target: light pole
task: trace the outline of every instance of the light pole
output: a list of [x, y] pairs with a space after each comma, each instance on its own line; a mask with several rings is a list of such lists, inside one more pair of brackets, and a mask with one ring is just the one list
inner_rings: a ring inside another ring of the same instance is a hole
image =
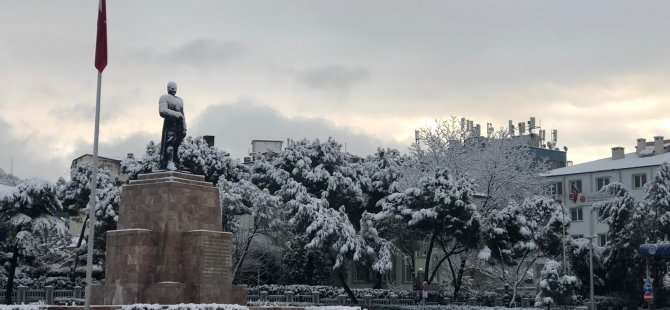
[[562, 212], [563, 217], [561, 221], [562, 225], [562, 236], [563, 256], [563, 267], [567, 274], [566, 248], [566, 236], [565, 225], [566, 213], [565, 211], [566, 207], [563, 203], [562, 200], [558, 200], [559, 205], [561, 206]]
[[593, 264], [593, 239], [595, 238], [594, 231], [594, 221], [593, 223], [594, 210], [592, 206], [590, 209], [589, 227], [590, 233], [588, 237], [590, 246], [589, 247], [589, 257], [590, 261], [589, 265], [590, 283], [590, 296], [591, 310], [596, 310], [595, 306], [594, 293], [594, 287]]

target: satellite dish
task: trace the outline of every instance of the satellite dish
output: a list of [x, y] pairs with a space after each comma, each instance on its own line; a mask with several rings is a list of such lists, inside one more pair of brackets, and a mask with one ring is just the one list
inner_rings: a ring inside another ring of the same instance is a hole
[[554, 146], [552, 142], [547, 142], [547, 146], [549, 149], [553, 149], [554, 147]]
[[568, 147], [566, 146], [563, 147], [563, 148], [566, 153], [568, 151]]

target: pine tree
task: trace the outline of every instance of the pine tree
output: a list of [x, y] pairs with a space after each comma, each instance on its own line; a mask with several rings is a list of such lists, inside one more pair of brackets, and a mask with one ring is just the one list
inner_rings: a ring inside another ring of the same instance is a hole
[[[221, 177], [233, 182], [249, 178], [249, 173], [248, 168], [237, 160], [231, 158], [230, 154], [213, 146], [209, 146], [202, 137], [195, 137], [187, 136], [179, 147], [178, 152], [178, 162], [175, 163], [177, 170], [186, 171], [195, 174], [204, 176], [206, 181], [210, 182], [215, 185]], [[142, 160], [137, 160], [133, 158], [124, 159], [121, 163], [121, 172], [129, 175], [129, 179], [134, 180], [141, 173], [150, 173], [158, 170], [160, 158], [160, 145], [150, 141], [146, 148], [146, 152]]]
[[376, 215], [377, 219], [401, 218], [407, 225], [408, 229], [416, 232], [416, 236], [427, 236], [429, 240], [427, 252], [427, 257], [432, 257], [436, 247], [440, 248], [444, 257], [431, 268], [431, 259], [426, 259], [424, 281], [431, 284], [441, 264], [450, 256], [462, 253], [475, 246], [478, 242], [479, 230], [479, 215], [473, 202], [473, 184], [471, 180], [466, 178], [455, 179], [446, 169], [442, 169], [429, 176], [422, 178], [418, 186], [395, 192], [385, 198], [381, 205], [384, 210]]
[[[115, 230], [118, 220], [120, 201], [121, 184], [111, 177], [111, 172], [103, 167], [98, 169], [95, 213], [96, 217], [94, 231], [95, 236], [94, 245], [94, 262], [96, 269], [96, 278], [103, 277], [106, 246], [106, 231]], [[92, 167], [89, 163], [78, 167], [72, 171], [70, 181], [59, 180], [57, 188], [57, 196], [63, 207], [72, 215], [84, 215], [84, 220], [74, 252], [74, 257], [70, 274], [71, 280], [75, 280], [80, 262], [84, 259], [87, 248], [83, 242], [87, 239], [89, 217], [88, 206], [90, 199], [90, 180], [92, 176]]]
[[[322, 253], [352, 300], [357, 300], [345, 281], [346, 275], [345, 261], [351, 260], [355, 263], [366, 263], [378, 268], [387, 268], [390, 255], [382, 240], [368, 227], [362, 229], [368, 222], [362, 223], [365, 212], [366, 198], [363, 189], [369, 181], [362, 165], [349, 163], [350, 157], [341, 151], [341, 145], [331, 139], [325, 142], [304, 140], [298, 141], [288, 146], [270, 163], [262, 163], [254, 167], [252, 177], [253, 183], [281, 199], [282, 210], [281, 214], [286, 223], [289, 237], [309, 240], [305, 245], [305, 250]], [[302, 270], [306, 271], [315, 270], [314, 266], [308, 266]]]
[[12, 292], [14, 284], [14, 277], [20, 257], [30, 257], [35, 255], [38, 244], [40, 232], [51, 230], [57, 235], [67, 238], [68, 232], [64, 223], [55, 214], [63, 209], [56, 196], [55, 186], [46, 181], [37, 179], [29, 179], [19, 185], [17, 191], [0, 200], [0, 224], [8, 236], [3, 245], [12, 255], [9, 263], [5, 299], [5, 304], [12, 304]]
[[130, 180], [135, 180], [140, 173], [149, 173], [155, 171], [159, 169], [160, 155], [160, 144], [157, 144], [152, 141], [150, 141], [146, 147], [145, 155], [144, 155], [142, 160], [138, 160], [134, 158], [126, 158], [121, 161], [121, 172], [128, 175]]
[[[487, 251], [493, 262], [500, 263], [500, 271], [495, 273], [489, 273], [505, 283], [510, 283], [513, 289], [512, 300], [516, 297], [517, 288], [527, 275], [529, 270], [537, 259], [543, 257], [551, 257], [560, 255], [563, 247], [563, 239], [562, 232], [568, 229], [570, 224], [565, 211], [561, 205], [548, 198], [540, 196], [536, 196], [526, 199], [519, 205], [513, 201], [501, 210], [491, 210], [484, 222], [482, 229]], [[511, 267], [509, 271], [505, 266]]]
[[538, 307], [560, 303], [561, 304], [566, 305], [575, 300], [576, 298], [575, 294], [578, 288], [578, 279], [574, 276], [566, 275], [563, 266], [558, 262], [551, 259], [546, 260], [542, 270], [539, 285], [540, 292], [537, 295], [535, 299], [535, 306]]
[[[234, 232], [233, 273], [233, 278], [235, 278], [238, 271], [244, 263], [250, 248], [255, 239], [264, 230], [270, 229], [275, 230], [282, 228], [279, 221], [280, 203], [279, 198], [269, 193], [269, 191], [261, 189], [249, 181], [245, 180], [241, 180], [237, 182], [232, 182], [227, 180], [222, 175], [218, 183], [220, 197], [224, 215], [223, 222], [224, 231], [229, 231]], [[249, 216], [250, 227], [246, 227], [245, 231], [238, 229], [236, 219], [243, 215]], [[259, 249], [257, 253], [263, 252]]]
[[670, 163], [665, 163], [660, 165], [648, 187], [644, 199], [644, 203], [654, 212], [656, 220], [655, 227], [656, 232], [655, 236], [649, 236], [653, 239], [660, 240], [667, 239], [670, 235]]
[[[646, 211], [650, 209], [643, 203], [637, 203], [628, 190], [623, 184], [614, 181], [600, 190], [610, 195], [610, 199], [595, 203], [593, 207], [602, 221], [610, 226], [607, 234], [608, 241], [603, 254], [606, 273], [606, 283], [609, 289], [615, 292], [628, 295], [641, 285], [641, 277], [644, 273], [642, 258], [639, 253], [639, 246], [647, 240], [649, 228], [654, 226], [651, 221], [646, 220], [649, 216], [653, 218], [653, 214]], [[651, 235], [655, 235], [652, 228]]]

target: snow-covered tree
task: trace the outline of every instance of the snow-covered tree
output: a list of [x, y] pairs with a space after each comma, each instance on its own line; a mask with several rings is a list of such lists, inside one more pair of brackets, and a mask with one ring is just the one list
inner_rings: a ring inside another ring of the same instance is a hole
[[[570, 273], [576, 276], [580, 283], [581, 291], [582, 296], [589, 296], [590, 270], [590, 263], [591, 261], [589, 252], [590, 242], [588, 238], [579, 238], [577, 239], [570, 239], [567, 251]], [[604, 294], [605, 278], [606, 271], [603, 264], [603, 247], [594, 246], [593, 253], [593, 266], [594, 286], [595, 294], [600, 295]]]
[[566, 275], [563, 266], [557, 261], [550, 259], [546, 260], [542, 270], [539, 285], [540, 290], [535, 299], [535, 306], [538, 307], [560, 303], [565, 305], [575, 300], [576, 296], [575, 294], [578, 289], [578, 279], [574, 276]]
[[[87, 228], [89, 216], [88, 207], [90, 199], [90, 180], [92, 176], [92, 167], [89, 163], [78, 167], [72, 171], [70, 181], [60, 179], [57, 185], [57, 195], [63, 207], [72, 215], [85, 215], [84, 224], [81, 229], [75, 250], [71, 274], [71, 279], [74, 280], [77, 272], [77, 267], [81, 260], [85, 259], [86, 247], [83, 242], [87, 237]], [[116, 229], [120, 204], [120, 198], [121, 184], [111, 176], [111, 172], [105, 168], [99, 168], [97, 176], [97, 197], [95, 209], [96, 219], [95, 223], [94, 260], [98, 270], [103, 270], [106, 247], [106, 231]]]
[[[292, 238], [308, 240], [304, 250], [321, 253], [328, 258], [329, 264], [338, 277], [342, 280], [346, 278], [345, 262], [351, 259], [354, 263], [373, 262], [371, 265], [379, 271], [386, 269], [390, 266], [388, 247], [380, 240], [375, 231], [365, 227], [369, 223], [363, 223], [366, 201], [362, 188], [368, 181], [363, 167], [349, 163], [349, 156], [341, 151], [341, 145], [330, 138], [327, 142], [303, 140], [295, 142], [286, 147], [272, 162], [255, 166], [252, 177], [254, 184], [281, 198], [282, 206], [282, 218], [287, 221]], [[353, 301], [355, 297], [345, 281], [340, 281]], [[314, 266], [306, 266], [303, 270], [315, 270]]]
[[410, 160], [408, 157], [402, 156], [396, 149], [384, 149], [378, 148], [375, 154], [368, 156], [361, 165], [367, 176], [366, 180], [370, 183], [364, 185], [364, 191], [367, 196], [367, 202], [366, 211], [376, 213], [379, 209], [378, 202], [393, 192], [392, 188], [397, 181], [401, 178], [402, 167], [403, 163]]
[[83, 281], [73, 283], [69, 278], [70, 268], [72, 261], [72, 250], [68, 248], [71, 242], [71, 238], [58, 233], [58, 227], [50, 227], [50, 228], [38, 231], [34, 234], [37, 239], [33, 257], [28, 257], [20, 263], [29, 268], [24, 269], [32, 281], [30, 284], [25, 283], [23, 284], [33, 288], [40, 288], [44, 286], [52, 286], [64, 289], [69, 289]]
[[[236, 181], [248, 178], [249, 174], [247, 167], [242, 164], [237, 160], [231, 158], [230, 154], [206, 143], [202, 137], [195, 137], [188, 136], [182, 142], [178, 150], [178, 162], [175, 163], [177, 170], [187, 171], [196, 174], [205, 176], [206, 181], [216, 184], [222, 176], [226, 179], [232, 181]], [[133, 158], [129, 158], [122, 160], [121, 164], [122, 172], [129, 174], [129, 179], [135, 179], [139, 173], [149, 173], [158, 170], [160, 157], [160, 145], [150, 141], [146, 148], [146, 153], [141, 161]]]
[[143, 173], [148, 173], [159, 169], [160, 155], [160, 144], [157, 144], [152, 141], [150, 141], [146, 147], [146, 151], [141, 161], [134, 158], [126, 158], [121, 161], [121, 172], [129, 175], [129, 179], [133, 180], [136, 179], [138, 174]]
[[408, 261], [411, 272], [411, 281], [415, 286], [419, 284], [415, 278], [417, 266], [416, 258], [415, 254], [421, 250], [423, 245], [423, 240], [429, 240], [430, 232], [409, 227], [407, 221], [390, 216], [387, 216], [379, 218], [375, 217], [373, 225], [378, 229], [380, 236], [392, 243], [393, 251], [403, 257]]
[[601, 191], [609, 194], [610, 198], [606, 200], [598, 202], [593, 205], [602, 221], [609, 225], [608, 236], [608, 241], [603, 253], [607, 287], [614, 292], [629, 294], [641, 285], [640, 279], [644, 275], [643, 260], [639, 253], [639, 248], [649, 236], [656, 236], [655, 230], [653, 210], [643, 203], [637, 203], [626, 187], [622, 183], [615, 182], [607, 185]]
[[[225, 231], [235, 231], [234, 249], [233, 258], [233, 277], [235, 277], [238, 271], [243, 264], [251, 246], [255, 238], [260, 234], [270, 229], [279, 228], [280, 199], [273, 195], [271, 195], [267, 189], [261, 189], [249, 181], [245, 180], [241, 180], [237, 182], [233, 182], [226, 180], [224, 176], [221, 176], [218, 184], [221, 203], [224, 214], [223, 222]], [[244, 227], [244, 230], [238, 229], [233, 224], [237, 216], [247, 216], [248, 227]]]
[[330, 276], [332, 269], [328, 267], [329, 263], [329, 258], [324, 253], [310, 249], [306, 249], [306, 246], [310, 240], [308, 236], [304, 235], [296, 235], [287, 242], [284, 251], [284, 255], [282, 259], [283, 275], [283, 282], [286, 284], [326, 285], [331, 285]]
[[402, 191], [398, 191], [388, 196], [380, 203], [383, 210], [374, 216], [379, 221], [386, 219], [401, 219], [407, 223], [408, 230], [417, 231], [416, 236], [428, 236], [428, 241], [427, 257], [432, 257], [436, 247], [441, 250], [442, 258], [431, 268], [431, 259], [426, 259], [424, 281], [431, 283], [442, 263], [451, 256], [462, 253], [476, 246], [478, 241], [479, 233], [479, 215], [473, 202], [473, 185], [470, 179], [462, 177], [457, 179], [451, 175], [447, 169], [442, 169], [421, 179], [417, 187], [411, 187]]
[[272, 243], [258, 242], [254, 242], [248, 249], [244, 262], [239, 266], [235, 276], [234, 283], [244, 283], [256, 285], [269, 284], [278, 284], [281, 279], [282, 248]]
[[656, 216], [655, 227], [656, 235], [650, 235], [649, 237], [657, 240], [661, 240], [670, 236], [670, 163], [666, 162], [659, 166], [653, 178], [647, 188], [644, 200], [645, 205], [652, 210]]
[[563, 207], [551, 199], [540, 196], [534, 196], [524, 200], [520, 205], [513, 201], [501, 210], [490, 210], [483, 224], [482, 229], [485, 245], [482, 256], [484, 258], [491, 258], [492, 263], [497, 262], [498, 266], [494, 266], [486, 273], [504, 283], [510, 284], [513, 289], [512, 301], [516, 296], [517, 288], [527, 276], [528, 272], [538, 258], [545, 257], [557, 256], [562, 252], [563, 244], [563, 231], [569, 229], [569, 221]]
[[[380, 202], [387, 196], [391, 194], [401, 176], [402, 166], [405, 162], [410, 160], [409, 157], [401, 155], [396, 149], [386, 149], [378, 148], [374, 154], [366, 157], [364, 161], [358, 165], [363, 172], [367, 177], [363, 179], [361, 187], [365, 196], [366, 204], [365, 211], [371, 213], [378, 213], [381, 209]], [[371, 217], [368, 221], [369, 225], [374, 226], [379, 236], [386, 240], [390, 241], [394, 252], [399, 253], [403, 256], [410, 258], [411, 268], [414, 269], [414, 254], [419, 248], [421, 243], [416, 241], [417, 239], [416, 232], [406, 229], [406, 223], [391, 218], [382, 220], [381, 222]], [[381, 288], [383, 277], [382, 273], [377, 273], [374, 288]], [[372, 266], [368, 266], [370, 270], [373, 270]]]
[[213, 183], [217, 183], [222, 178], [231, 181], [238, 181], [247, 178], [249, 173], [247, 167], [238, 160], [232, 159], [228, 153], [213, 146], [209, 146], [202, 137], [191, 138], [190, 136], [185, 138], [178, 150], [179, 163], [177, 164], [178, 169], [188, 171], [194, 174], [204, 175], [206, 180]]
[[18, 262], [20, 257], [29, 257], [35, 255], [38, 244], [40, 232], [49, 231], [64, 238], [69, 236], [65, 224], [56, 216], [56, 212], [61, 211], [62, 207], [56, 196], [55, 186], [46, 181], [33, 178], [21, 183], [16, 191], [0, 200], [0, 226], [6, 233], [6, 239], [2, 245], [12, 254], [8, 267], [8, 272], [5, 299], [6, 304], [12, 304], [12, 292], [14, 284], [14, 277]]
[[[507, 131], [501, 129], [481, 136], [464, 122], [459, 122], [456, 117], [445, 120], [437, 120], [434, 125], [419, 129], [417, 142], [410, 147], [411, 160], [403, 162], [400, 179], [395, 183], [396, 191], [416, 186], [423, 177], [431, 174], [440, 169], [447, 168], [454, 178], [470, 178], [473, 182], [473, 190], [478, 196], [477, 209], [484, 219], [490, 210], [500, 210], [513, 201], [521, 201], [525, 198], [542, 193], [547, 181], [542, 175], [548, 169], [543, 161], [535, 157], [528, 146], [508, 135]], [[452, 278], [456, 279], [453, 286], [456, 294], [461, 284], [459, 275], [464, 270], [459, 268], [458, 272], [452, 272]], [[460, 266], [468, 265], [462, 259], [474, 255], [462, 255]], [[451, 258], [447, 255], [447, 262], [452, 266]]]
[[[647, 241], [652, 242], [665, 239], [670, 229], [670, 209], [668, 205], [668, 186], [670, 186], [670, 165], [664, 163], [658, 169], [653, 179], [646, 187], [647, 190], [643, 202], [636, 202], [626, 187], [619, 183], [611, 183], [600, 190], [610, 195], [610, 199], [593, 204], [601, 220], [609, 225], [608, 240], [604, 250], [604, 266], [607, 271], [606, 278], [606, 285], [609, 290], [616, 293], [632, 297], [632, 293], [642, 285], [642, 279], [645, 274], [645, 266], [644, 261], [639, 252], [639, 247]], [[659, 260], [650, 260], [650, 272], [655, 290], [664, 288], [663, 278], [667, 273], [668, 267], [666, 263]]]
[[528, 146], [521, 143], [509, 136], [507, 131], [502, 129], [484, 137], [480, 136], [474, 131], [469, 129], [463, 123], [459, 123], [453, 116], [450, 120], [437, 120], [434, 126], [419, 129], [419, 142], [412, 145], [410, 149], [411, 155], [420, 163], [412, 168], [422, 171], [434, 171], [443, 168], [447, 168], [455, 178], [466, 176], [474, 180], [474, 190], [484, 198], [479, 208], [479, 212], [484, 214], [491, 209], [502, 209], [511, 201], [521, 201], [527, 197], [541, 194], [548, 180], [541, 175], [547, 171], [547, 166], [540, 160], [535, 157]]

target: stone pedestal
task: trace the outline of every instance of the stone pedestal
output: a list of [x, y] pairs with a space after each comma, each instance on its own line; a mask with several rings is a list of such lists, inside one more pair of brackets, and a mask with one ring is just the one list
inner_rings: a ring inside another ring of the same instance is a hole
[[138, 179], [122, 187], [118, 230], [107, 232], [106, 277], [104, 285], [93, 287], [92, 304], [116, 305], [138, 303], [176, 304], [181, 303], [231, 303], [246, 304], [246, 286], [232, 286], [232, 233], [222, 232], [218, 189], [207, 182], [200, 176], [177, 172], [159, 172], [139, 175]]

